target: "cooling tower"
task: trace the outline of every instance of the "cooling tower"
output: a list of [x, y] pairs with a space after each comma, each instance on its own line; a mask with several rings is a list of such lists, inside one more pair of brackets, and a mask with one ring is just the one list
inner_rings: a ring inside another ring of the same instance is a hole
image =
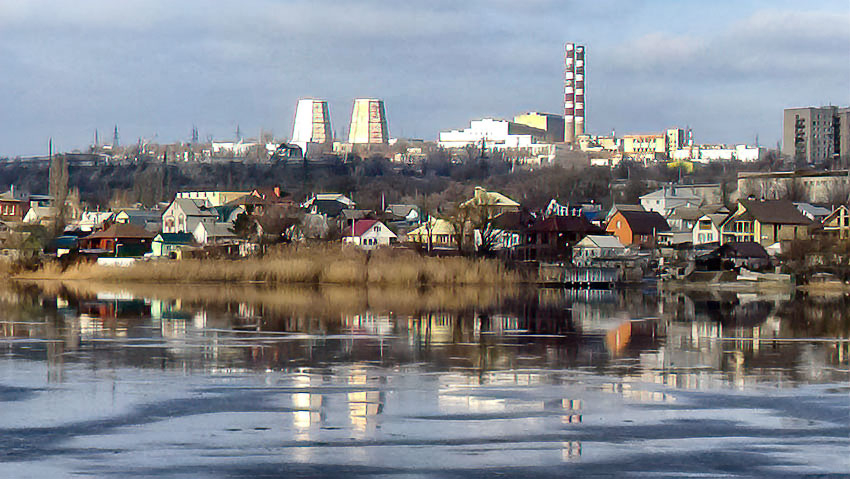
[[387, 144], [389, 138], [386, 119], [384, 103], [382, 100], [374, 99], [355, 99], [354, 104], [349, 133], [349, 142], [352, 144]]
[[298, 101], [292, 135], [292, 143], [299, 144], [317, 143], [319, 144], [328, 145], [332, 143], [333, 137], [331, 128], [329, 111], [327, 101], [323, 100], [307, 99], [302, 99]]

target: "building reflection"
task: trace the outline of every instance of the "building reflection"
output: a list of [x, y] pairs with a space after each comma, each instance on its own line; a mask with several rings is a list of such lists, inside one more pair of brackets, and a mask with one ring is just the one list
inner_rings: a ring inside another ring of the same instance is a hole
[[385, 392], [371, 388], [378, 386], [368, 376], [366, 368], [356, 366], [347, 374], [347, 384], [353, 391], [347, 393], [350, 426], [356, 431], [362, 433], [373, 432], [377, 424], [377, 416], [382, 413], [385, 399]]
[[[63, 291], [51, 296], [33, 288], [0, 295], [0, 302], [7, 313], [0, 325], [0, 337], [59, 341], [54, 345], [25, 349], [6, 342], [18, 355], [42, 356], [57, 367], [52, 377], [61, 378], [62, 363], [75, 351], [87, 350], [95, 360], [109, 356], [130, 365], [217, 371], [288, 369], [330, 364], [378, 364], [387, 367], [409, 364], [426, 364], [439, 370], [460, 369], [476, 384], [541, 380], [525, 370], [561, 370], [585, 367], [622, 377], [625, 382], [642, 382], [681, 388], [747, 387], [758, 382], [789, 383], [821, 379], [823, 372], [847, 367], [850, 350], [850, 299], [846, 296], [828, 299], [794, 296], [787, 291], [758, 294], [702, 290], [649, 292], [641, 290], [603, 291], [540, 288], [519, 298], [506, 300], [502, 306], [398, 313], [362, 310], [351, 314], [311, 316], [268, 312], [263, 305], [238, 301], [218, 303], [139, 298], [125, 292], [78, 295]], [[365, 387], [349, 397], [351, 423], [363, 431], [382, 408], [381, 394]], [[98, 347], [103, 341], [146, 346], [132, 350]], [[468, 397], [464, 407], [498, 407]], [[351, 373], [351, 385], [366, 385], [364, 376]], [[300, 413], [299, 425], [314, 420]]]

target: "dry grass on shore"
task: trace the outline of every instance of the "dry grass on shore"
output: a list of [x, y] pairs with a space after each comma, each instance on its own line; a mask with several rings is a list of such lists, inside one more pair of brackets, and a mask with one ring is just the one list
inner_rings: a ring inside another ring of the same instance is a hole
[[446, 258], [424, 257], [412, 251], [379, 250], [369, 254], [355, 249], [329, 245], [313, 246], [287, 246], [274, 251], [261, 258], [255, 257], [236, 260], [215, 259], [163, 260], [142, 261], [128, 267], [101, 266], [94, 264], [76, 264], [63, 271], [58, 263], [49, 263], [37, 271], [18, 275], [22, 279], [47, 279], [119, 282], [179, 283], [198, 282], [257, 282], [271, 284], [331, 284], [354, 285], [371, 284], [413, 287], [424, 285], [475, 285], [488, 284], [492, 285], [516, 283], [519, 279], [517, 274], [510, 271], [498, 260], [473, 259], [456, 257]]

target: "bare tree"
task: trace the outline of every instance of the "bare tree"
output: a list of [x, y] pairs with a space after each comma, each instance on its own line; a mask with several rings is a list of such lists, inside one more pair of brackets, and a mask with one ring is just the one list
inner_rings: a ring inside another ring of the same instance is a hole
[[850, 184], [843, 182], [843, 178], [840, 178], [828, 183], [826, 187], [826, 195], [828, 204], [831, 208], [835, 208], [841, 205], [846, 205], [850, 204]]
[[470, 209], [460, 206], [456, 209], [454, 214], [450, 216], [448, 220], [452, 227], [452, 236], [456, 244], [459, 253], [463, 254], [466, 253], [467, 236], [469, 235], [470, 226]]
[[784, 186], [782, 193], [781, 199], [786, 199], [794, 202], [809, 201], [808, 193], [804, 184], [799, 178], [794, 177], [784, 182], [783, 186]]

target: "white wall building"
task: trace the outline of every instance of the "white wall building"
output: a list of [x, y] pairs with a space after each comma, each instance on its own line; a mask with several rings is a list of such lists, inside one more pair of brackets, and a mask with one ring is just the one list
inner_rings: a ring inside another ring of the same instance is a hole
[[672, 150], [671, 159], [679, 161], [685, 160], [706, 163], [718, 161], [730, 161], [753, 162], [758, 161], [763, 158], [766, 153], [766, 149], [762, 147], [757, 147], [745, 145], [737, 145], [733, 147], [728, 147], [724, 145], [703, 145], [701, 146], [688, 146]]
[[444, 148], [464, 148], [468, 146], [476, 146], [481, 147], [482, 143], [485, 149], [507, 151], [516, 151], [522, 153], [526, 157], [537, 157], [542, 161], [553, 161], [556, 149], [554, 144], [544, 142], [547, 135], [546, 131], [510, 121], [488, 118], [470, 121], [470, 127], [463, 130], [455, 130], [440, 132], [439, 145]]
[[720, 243], [721, 236], [720, 226], [729, 214], [706, 214], [699, 218], [693, 227], [692, 232], [692, 245], [699, 245], [709, 243]]
[[664, 188], [640, 197], [641, 205], [646, 211], [653, 211], [657, 212], [666, 218], [674, 208], [685, 207], [693, 207], [697, 208], [703, 204], [703, 198], [685, 186], [665, 186]]
[[233, 227], [233, 223], [229, 222], [199, 222], [192, 232], [196, 242], [203, 244], [207, 244], [234, 239], [236, 238], [235, 232], [231, 231]]
[[373, 250], [380, 246], [387, 246], [397, 240], [397, 235], [387, 228], [382, 222], [375, 220], [364, 219], [362, 220], [355, 220], [353, 225], [350, 230], [344, 232], [343, 243], [355, 245], [364, 250]]
[[603, 259], [610, 259], [624, 256], [627, 252], [626, 248], [615, 236], [597, 235], [588, 235], [576, 244], [573, 248], [573, 264], [577, 266], [591, 266], [596, 260]]

